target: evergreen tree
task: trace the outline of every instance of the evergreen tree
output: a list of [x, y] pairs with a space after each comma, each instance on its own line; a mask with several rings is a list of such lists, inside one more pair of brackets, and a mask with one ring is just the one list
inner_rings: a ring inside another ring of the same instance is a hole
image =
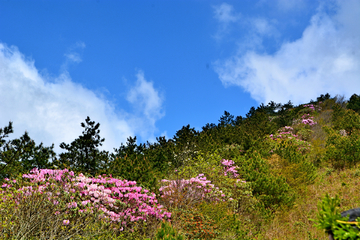
[[224, 111], [224, 115], [220, 117], [219, 124], [220, 127], [223, 126], [231, 125], [232, 127], [235, 123], [234, 116], [229, 113], [230, 112]]
[[324, 102], [326, 100], [330, 99], [330, 97], [331, 97], [329, 93], [324, 94], [326, 95], [322, 94], [321, 93], [320, 97], [317, 97], [317, 102]]
[[101, 146], [105, 139], [100, 137], [99, 123], [95, 124], [95, 122], [90, 120], [89, 116], [85, 119], [86, 123], [80, 123], [84, 130], [81, 135], [70, 144], [62, 142], [59, 147], [68, 151], [64, 153], [61, 153], [58, 165], [61, 167], [69, 167], [78, 172], [88, 173], [94, 176], [106, 170], [109, 155], [107, 151], [100, 151], [97, 147]]
[[49, 160], [56, 161], [56, 155], [54, 151], [53, 152], [54, 144], [50, 147], [44, 147], [41, 142], [40, 145], [36, 145], [34, 141], [30, 138], [27, 132], [23, 133], [25, 134], [18, 139], [10, 140], [6, 142], [4, 138], [8, 137], [8, 134], [13, 133], [12, 122], [9, 122], [9, 125], [3, 129], [0, 129], [0, 178], [16, 176], [17, 174], [27, 172], [34, 168], [43, 169], [52, 167], [52, 163], [49, 162]]
[[147, 150], [144, 144], [136, 145], [136, 137], [128, 137], [126, 145], [122, 144], [118, 149], [113, 149], [116, 151], [111, 154], [111, 161], [109, 169], [109, 174], [129, 180], [135, 181], [140, 184], [141, 184], [147, 188], [155, 189], [157, 182], [157, 173], [158, 169], [155, 168], [151, 156], [146, 155]]
[[198, 148], [198, 138], [200, 133], [193, 128], [191, 128], [189, 124], [187, 126], [183, 126], [182, 129], [178, 130], [176, 133], [174, 137], [175, 148], [174, 155], [174, 167], [179, 167], [187, 162], [187, 161], [195, 156]]
[[350, 109], [354, 110], [355, 112], [360, 113], [360, 96], [356, 94], [353, 94], [350, 98], [350, 99], [347, 105], [347, 108]]

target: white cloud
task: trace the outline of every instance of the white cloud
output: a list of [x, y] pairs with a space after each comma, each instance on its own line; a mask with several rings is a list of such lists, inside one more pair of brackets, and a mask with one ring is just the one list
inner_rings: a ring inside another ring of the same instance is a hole
[[[213, 6], [214, 12], [214, 17], [219, 23], [217, 31], [213, 36], [217, 41], [221, 41], [225, 39], [228, 41], [235, 38], [230, 34], [235, 33], [236, 35], [235, 31], [246, 32], [245, 40], [241, 41], [241, 48], [258, 48], [262, 46], [263, 38], [278, 38], [280, 34], [276, 27], [277, 21], [273, 19], [267, 19], [259, 16], [253, 17], [242, 16], [239, 12], [236, 12], [233, 6], [226, 3], [222, 3], [221, 5]], [[238, 45], [239, 41], [235, 40]], [[245, 34], [240, 34], [243, 36]]]
[[225, 3], [220, 4], [222, 5], [215, 6], [213, 7], [215, 16], [214, 17], [219, 21], [226, 24], [232, 22], [236, 22], [239, 18], [239, 16], [234, 13], [233, 10], [234, 10], [232, 5]]
[[14, 133], [10, 135], [9, 139], [20, 137], [26, 130], [38, 145], [42, 141], [46, 147], [54, 143], [56, 152], [62, 152], [58, 145], [62, 142], [70, 143], [81, 134], [82, 130], [80, 123], [85, 121], [86, 116], [90, 116], [91, 120], [100, 123], [100, 136], [105, 138], [104, 149], [111, 151], [127, 141], [127, 137], [142, 134], [143, 129], [135, 126], [134, 122], [147, 127], [146, 131], [149, 138], [155, 131], [155, 122], [164, 115], [161, 111], [162, 103], [152, 83], [145, 80], [142, 73], [138, 73], [138, 81], [129, 94], [129, 100], [135, 107], [140, 106], [139, 112], [131, 113], [115, 109], [111, 102], [97, 95], [92, 91], [72, 81], [67, 71], [51, 81], [39, 73], [34, 64], [33, 60], [25, 58], [16, 47], [10, 47], [0, 43], [0, 128], [6, 127], [9, 121], [13, 122]]
[[162, 109], [163, 98], [160, 95], [158, 91], [153, 87], [153, 83], [146, 81], [143, 71], [139, 71], [137, 75], [136, 74], [137, 80], [134, 87], [132, 87], [127, 96], [127, 100], [132, 103], [134, 107], [137, 111], [139, 116], [141, 116], [141, 121], [140, 119], [132, 121], [133, 125], [132, 124], [133, 128], [138, 130], [142, 138], [146, 138], [152, 140], [150, 141], [155, 141], [154, 134], [155, 129], [156, 131], [155, 122], [160, 119], [165, 115]]
[[260, 35], [263, 36], [271, 36], [277, 34], [277, 31], [273, 24], [272, 24], [267, 20], [263, 18], [256, 18], [251, 21], [254, 26], [255, 31]]
[[65, 54], [66, 58], [70, 61], [77, 63], [81, 62], [82, 60], [79, 54], [77, 53], [72, 52], [74, 53], [69, 53]]
[[84, 42], [78, 41], [68, 49], [67, 53], [66, 53], [63, 55], [67, 58], [66, 59], [61, 68], [61, 69], [63, 72], [67, 72], [70, 64], [74, 63], [78, 63], [82, 62], [82, 58], [80, 53], [78, 52], [81, 51], [86, 47], [86, 46]]
[[225, 3], [223, 3], [220, 5], [213, 6], [214, 12], [214, 18], [219, 21], [220, 25], [218, 31], [214, 36], [215, 39], [220, 40], [228, 31], [228, 27], [230, 23], [234, 23], [238, 21], [240, 19], [240, 15], [234, 12], [233, 6], [229, 4]]
[[248, 91], [256, 101], [267, 103], [272, 100], [276, 102], [284, 103], [290, 100], [297, 104], [314, 99], [321, 94], [328, 92], [333, 95], [340, 94], [348, 97], [360, 89], [360, 29], [357, 24], [360, 20], [360, 2], [355, 0], [349, 1], [337, 1], [336, 13], [332, 15], [327, 14], [322, 6], [313, 17], [309, 25], [304, 31], [301, 38], [291, 42], [285, 42], [274, 54], [270, 55], [263, 53], [259, 53], [252, 49], [245, 52], [242, 51], [224, 61], [216, 61], [215, 67], [220, 79], [225, 86], [237, 85]]

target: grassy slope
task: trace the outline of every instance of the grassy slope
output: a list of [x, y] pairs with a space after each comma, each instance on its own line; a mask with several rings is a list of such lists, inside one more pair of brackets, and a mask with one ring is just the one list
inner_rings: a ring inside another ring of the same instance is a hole
[[339, 195], [342, 200], [340, 210], [343, 211], [350, 209], [355, 208], [360, 206], [360, 191], [358, 191], [360, 183], [360, 171], [356, 169], [351, 169], [331, 172], [331, 169], [323, 168], [318, 170], [319, 176], [313, 185], [308, 186], [297, 200], [294, 208], [287, 212], [277, 214], [273, 221], [267, 225], [263, 227], [264, 236], [261, 236], [265, 239], [296, 239], [313, 240], [328, 239], [324, 232], [314, 227], [314, 223], [308, 219], [315, 219], [317, 214], [317, 205], [327, 192], [331, 196]]
[[[358, 191], [360, 186], [360, 169], [355, 168], [338, 171], [332, 169], [328, 163], [322, 163], [322, 167], [318, 167], [318, 176], [313, 185], [306, 186], [304, 190], [300, 191], [299, 196], [296, 201], [295, 207], [286, 212], [282, 212], [277, 214], [273, 221], [268, 224], [263, 226], [263, 231], [264, 235], [259, 237], [259, 239], [290, 239], [288, 240], [296, 239], [313, 240], [328, 239], [328, 236], [323, 231], [316, 228], [310, 219], [316, 219], [317, 213], [317, 205], [327, 192], [332, 197], [338, 194], [342, 201], [340, 211], [345, 211], [354, 208], [360, 207], [360, 191]], [[311, 142], [317, 145], [317, 150], [313, 154], [313, 161], [316, 157], [320, 157], [324, 152], [326, 134], [321, 128], [326, 125], [330, 127], [331, 123], [332, 110], [325, 110], [313, 119], [319, 123], [312, 128], [313, 132]]]

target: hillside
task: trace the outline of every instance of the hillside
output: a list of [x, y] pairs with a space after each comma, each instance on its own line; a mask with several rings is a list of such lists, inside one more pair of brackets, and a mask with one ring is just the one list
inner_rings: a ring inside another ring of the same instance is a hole
[[[355, 94], [348, 100], [338, 96], [332, 97], [328, 94], [319, 96], [315, 101], [295, 106], [290, 102], [282, 104], [272, 102], [251, 108], [246, 117], [232, 115], [225, 111], [217, 123], [208, 123], [199, 132], [187, 125], [183, 127], [170, 140], [160, 136], [155, 143], [137, 144], [136, 137], [129, 137], [127, 142], [111, 153], [97, 149], [105, 140], [100, 137], [100, 124], [91, 121], [89, 117], [81, 124], [84, 133], [71, 143], [61, 143], [60, 147], [66, 151], [57, 156], [51, 147], [36, 144], [26, 133], [20, 139], [6, 140], [12, 132], [12, 123], [0, 130], [0, 201], [0, 236], [17, 239], [25, 238], [46, 239], [52, 236], [58, 239], [66, 239], [68, 235], [75, 239], [137, 239], [328, 239], [324, 228], [315, 228], [313, 219], [318, 220], [318, 206], [327, 194], [331, 197], [339, 196], [339, 205], [336, 211], [343, 211], [360, 206], [360, 194], [358, 190], [360, 171], [357, 167], [360, 157], [360, 97]], [[333, 221], [327, 228], [343, 227]], [[44, 221], [40, 224], [25, 225], [32, 218], [31, 222]], [[329, 212], [334, 218], [339, 216], [334, 212]], [[93, 188], [100, 192], [91, 192]], [[41, 171], [33, 168], [48, 170]]]

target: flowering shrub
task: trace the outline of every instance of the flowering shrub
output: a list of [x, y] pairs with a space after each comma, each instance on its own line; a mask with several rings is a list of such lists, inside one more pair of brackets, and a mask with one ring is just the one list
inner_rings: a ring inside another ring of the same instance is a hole
[[215, 188], [211, 181], [207, 180], [204, 174], [199, 174], [197, 177], [189, 179], [168, 180], [164, 179], [162, 181], [165, 185], [160, 188], [161, 197], [167, 207], [172, 208], [178, 208], [191, 207], [203, 201], [209, 201], [207, 202], [224, 200], [225, 195], [223, 193], [218, 187]]
[[[312, 111], [321, 111], [321, 107], [317, 105], [311, 104], [304, 104], [303, 106], [304, 108], [308, 108]], [[322, 102], [319, 102], [320, 105]]]
[[[48, 200], [46, 194], [34, 191], [31, 195], [26, 195], [18, 189], [18, 186], [8, 185], [4, 190], [0, 190], [0, 238], [5, 239], [66, 239], [73, 238], [80, 235], [85, 237], [87, 236], [96, 234], [95, 231], [89, 232], [85, 229], [93, 224], [94, 224], [99, 215], [96, 213], [85, 212], [74, 216], [73, 212], [66, 213], [55, 212], [57, 206]], [[34, 183], [32, 187], [37, 187]]]
[[171, 217], [171, 213], [163, 210], [161, 205], [158, 204], [154, 194], [143, 188], [136, 186], [136, 182], [117, 179], [111, 177], [101, 176], [95, 178], [85, 177], [82, 173], [75, 177], [74, 173], [67, 170], [33, 169], [29, 174], [23, 174], [24, 184], [12, 187], [17, 183], [13, 180], [5, 179], [7, 181], [1, 186], [8, 195], [2, 198], [3, 202], [12, 198], [17, 205], [23, 198], [30, 197], [35, 194], [40, 194], [46, 197], [47, 201], [53, 205], [53, 215], [60, 214], [63, 218], [62, 222], [64, 226], [71, 225], [76, 217], [85, 213], [99, 213], [101, 218], [107, 222], [115, 226], [121, 231], [127, 228], [131, 228], [135, 223], [143, 221], [167, 219]]
[[234, 162], [235, 161], [224, 159], [223, 159], [221, 163], [222, 163], [223, 166], [224, 164], [224, 175], [227, 176], [231, 177], [236, 178], [240, 175], [238, 174], [236, 169], [238, 168], [237, 166], [233, 166]]
[[302, 140], [300, 136], [293, 133], [294, 129], [293, 128], [289, 126], [284, 126], [286, 127], [281, 128], [278, 130], [278, 134], [276, 135], [273, 134], [269, 135], [270, 139], [274, 140], [276, 141], [274, 147], [272, 151], [276, 150], [281, 142], [286, 141], [293, 144], [297, 146], [299, 151], [303, 153], [308, 152], [309, 152], [311, 148], [311, 144], [303, 140]]
[[312, 116], [309, 115], [311, 114], [305, 114], [300, 118], [302, 119], [301, 122], [302, 123], [306, 125], [310, 125], [311, 126], [316, 124], [318, 123], [314, 121]]

